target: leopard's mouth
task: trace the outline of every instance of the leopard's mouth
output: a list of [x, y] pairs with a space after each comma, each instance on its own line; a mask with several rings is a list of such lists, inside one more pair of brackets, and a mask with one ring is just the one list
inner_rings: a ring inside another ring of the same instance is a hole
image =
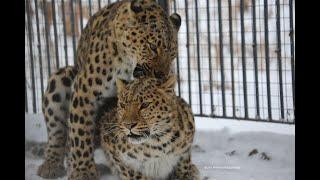
[[145, 142], [147, 139], [147, 137], [143, 135], [140, 135], [130, 132], [131, 133], [127, 135], [128, 139], [129, 142], [133, 144], [139, 144]]
[[127, 137], [135, 139], [142, 138], [145, 136], [141, 135], [135, 134], [131, 132], [131, 133], [127, 135]]

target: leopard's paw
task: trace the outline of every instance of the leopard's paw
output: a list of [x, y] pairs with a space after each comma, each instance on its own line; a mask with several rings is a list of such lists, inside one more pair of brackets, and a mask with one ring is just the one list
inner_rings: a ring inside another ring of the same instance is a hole
[[77, 171], [73, 170], [70, 174], [68, 178], [68, 180], [99, 180], [99, 176], [97, 172], [98, 171], [94, 171], [94, 172], [87, 170], [89, 171]]
[[52, 163], [47, 161], [43, 161], [45, 162], [40, 166], [39, 167], [37, 173], [40, 177], [45, 178], [54, 179], [65, 176], [66, 175], [66, 171], [63, 165], [63, 164]]

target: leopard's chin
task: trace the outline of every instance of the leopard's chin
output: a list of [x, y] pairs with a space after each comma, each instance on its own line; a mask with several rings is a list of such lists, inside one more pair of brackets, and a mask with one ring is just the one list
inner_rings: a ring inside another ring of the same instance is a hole
[[146, 141], [147, 139], [146, 137], [142, 135], [138, 135], [133, 133], [131, 133], [127, 135], [128, 142], [134, 144], [140, 144]]
[[139, 144], [143, 143], [147, 141], [147, 138], [143, 137], [136, 138], [128, 137], [128, 142], [132, 144]]

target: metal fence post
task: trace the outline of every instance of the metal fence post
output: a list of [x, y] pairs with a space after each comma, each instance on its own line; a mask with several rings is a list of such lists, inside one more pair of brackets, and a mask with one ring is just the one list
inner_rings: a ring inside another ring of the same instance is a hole
[[163, 8], [167, 14], [169, 13], [168, 0], [158, 0], [158, 2]]

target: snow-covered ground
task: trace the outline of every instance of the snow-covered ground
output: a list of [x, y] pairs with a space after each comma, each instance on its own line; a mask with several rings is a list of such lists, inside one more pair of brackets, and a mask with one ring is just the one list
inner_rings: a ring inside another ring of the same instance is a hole
[[[192, 160], [199, 168], [201, 175], [201, 179], [220, 180], [295, 180], [295, 126], [279, 124], [230, 120], [203, 118], [196, 117], [196, 132], [192, 154]], [[47, 138], [44, 121], [41, 115], [37, 115], [25, 114], [25, 137], [26, 141], [25, 176], [25, 180], [36, 180], [41, 178], [36, 175], [36, 170], [43, 160], [43, 145]], [[102, 175], [102, 179], [117, 179], [117, 177], [111, 176], [109, 171], [104, 165], [105, 160], [101, 150], [97, 150], [95, 154], [95, 158]], [[253, 155], [249, 156], [250, 152]], [[65, 177], [60, 179], [66, 179]]]

